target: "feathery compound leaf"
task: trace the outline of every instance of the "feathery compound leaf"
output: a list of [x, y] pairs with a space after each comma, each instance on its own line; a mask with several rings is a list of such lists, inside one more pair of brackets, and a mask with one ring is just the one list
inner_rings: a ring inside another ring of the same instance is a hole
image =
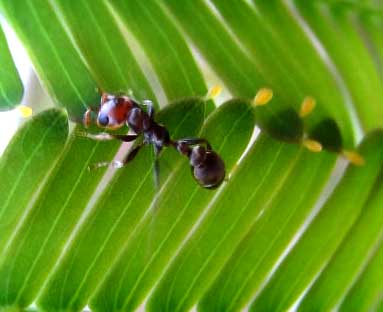
[[266, 310], [283, 311], [289, 308], [313, 279], [327, 263], [357, 218], [376, 180], [382, 169], [383, 149], [383, 131], [378, 131], [367, 136], [361, 145], [359, 151], [365, 159], [365, 164], [362, 168], [350, 165], [341, 181], [318, 215], [293, 249], [284, 260], [268, 283], [251, 306], [251, 311]]
[[70, 141], [65, 150], [63, 156], [50, 176], [36, 202], [31, 209], [19, 230], [14, 236], [11, 244], [6, 251], [0, 265], [0, 305], [17, 305], [25, 308], [33, 301], [48, 274], [54, 265], [73, 229], [90, 199], [105, 170], [88, 171], [89, 164], [112, 159], [119, 144], [112, 142], [106, 142], [102, 144], [87, 140], [71, 137]]
[[335, 156], [328, 153], [315, 154], [305, 150], [289, 176], [290, 182], [279, 191], [269, 208], [265, 209], [230, 257], [211, 288], [205, 295], [199, 305], [199, 311], [238, 311], [246, 305], [254, 293], [258, 291], [289, 243], [311, 211], [321, 190], [328, 178], [335, 161]]
[[300, 311], [311, 311], [314, 309], [331, 310], [336, 308], [351, 286], [353, 282], [369, 259], [369, 255], [373, 254], [376, 248], [377, 244], [383, 240], [383, 190], [382, 186], [383, 170], [382, 176], [377, 180], [375, 188], [363, 208], [361, 214], [328, 264], [324, 270], [306, 295], [300, 307]]
[[[256, 220], [262, 209], [268, 209], [275, 196], [287, 180], [294, 166], [298, 162], [303, 149], [293, 144], [286, 144], [278, 142], [263, 134], [257, 141], [246, 158], [236, 171], [224, 191], [211, 204], [207, 215], [189, 240], [184, 245], [160, 282], [149, 301], [149, 311], [186, 311], [198, 301], [214, 280], [226, 261], [226, 257], [232, 253], [237, 245], [245, 236]], [[244, 185], [252, 187], [242, 187]]]
[[349, 113], [346, 109], [343, 98], [335, 79], [321, 59], [318, 53], [314, 48], [306, 35], [291, 15], [282, 1], [254, 1], [255, 8], [245, 2], [238, 1], [233, 3], [222, 1], [213, 1], [217, 8], [232, 28], [238, 38], [248, 49], [254, 57], [253, 59], [256, 65], [266, 78], [275, 92], [277, 103], [272, 103], [274, 109], [278, 109], [275, 104], [283, 105], [279, 102], [286, 102], [295, 107], [299, 106], [306, 96], [314, 96], [320, 104], [315, 112], [308, 120], [308, 124], [311, 129], [322, 120], [328, 118], [334, 118], [342, 125], [341, 130], [343, 136], [348, 145], [353, 141], [353, 132], [351, 123], [346, 121], [350, 119]]
[[[105, 169], [87, 171], [89, 164], [113, 160], [120, 142], [95, 142], [72, 135], [64, 147], [68, 131], [65, 113], [53, 109], [37, 116], [20, 129], [0, 161], [0, 311], [11, 312], [38, 308], [48, 312], [79, 311], [87, 304], [93, 311], [108, 312], [133, 310], [144, 302], [148, 311], [186, 311], [195, 306], [202, 311], [238, 311], [255, 298], [250, 309], [262, 311], [285, 311], [302, 296], [298, 310], [332, 309], [370, 311], [382, 309], [382, 226], [381, 211], [383, 151], [383, 130], [367, 134], [358, 154], [352, 150], [360, 122], [364, 131], [382, 127], [383, 11], [374, 0], [279, 1], [129, 0], [28, 1], [0, 0], [1, 15], [21, 39], [43, 85], [57, 104], [66, 108], [72, 121], [80, 121], [86, 106], [96, 107], [100, 97], [94, 89], [132, 94], [137, 100], [152, 99], [156, 105], [172, 102], [154, 118], [168, 128], [173, 139], [194, 136], [206, 137], [224, 160], [228, 179], [215, 192], [201, 188], [191, 176], [189, 162], [172, 148], [164, 149], [160, 157], [160, 189], [156, 190], [153, 180], [153, 151], [146, 146], [126, 168], [109, 171], [104, 180]], [[0, 110], [10, 108], [20, 100], [22, 88], [1, 32], [1, 68], [13, 74], [0, 77]], [[207, 91], [207, 84], [218, 79], [224, 82], [234, 100], [229, 101], [210, 114], [214, 107], [211, 97], [219, 87]], [[332, 169], [339, 154], [365, 166], [349, 166], [337, 185], [330, 187], [336, 172]], [[242, 156], [256, 122], [262, 133]], [[322, 195], [329, 197], [315, 216]], [[333, 190], [331, 194], [321, 194], [324, 187]]]

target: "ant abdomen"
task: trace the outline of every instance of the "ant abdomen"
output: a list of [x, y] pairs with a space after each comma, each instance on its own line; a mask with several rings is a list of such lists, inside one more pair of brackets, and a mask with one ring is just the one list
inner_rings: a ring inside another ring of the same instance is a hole
[[211, 150], [206, 150], [206, 148], [202, 146], [197, 146], [192, 149], [190, 157], [190, 162], [193, 175], [196, 180], [202, 187], [211, 189], [217, 187], [221, 184], [225, 177], [225, 166], [223, 161], [217, 153]]

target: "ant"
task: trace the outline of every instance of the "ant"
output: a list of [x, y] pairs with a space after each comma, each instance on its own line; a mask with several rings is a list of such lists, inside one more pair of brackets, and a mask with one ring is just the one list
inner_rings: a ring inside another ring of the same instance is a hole
[[[93, 168], [111, 165], [115, 168], [121, 168], [134, 159], [141, 147], [146, 144], [150, 144], [153, 146], [155, 155], [155, 173], [156, 183], [158, 186], [158, 176], [159, 170], [158, 157], [163, 147], [173, 146], [181, 155], [188, 157], [191, 167], [192, 173], [196, 181], [204, 188], [213, 189], [219, 186], [225, 178], [225, 166], [223, 161], [217, 153], [212, 148], [208, 141], [202, 138], [186, 138], [175, 140], [171, 139], [168, 131], [165, 127], [154, 120], [154, 112], [153, 103], [149, 100], [144, 100], [143, 105], [147, 107], [147, 111], [143, 110], [139, 103], [128, 96], [123, 94], [117, 95], [102, 92], [100, 106], [97, 111], [97, 117], [96, 122], [98, 126], [108, 129], [117, 129], [126, 124], [135, 134], [127, 134], [127, 135], [103, 133], [96, 134], [84, 133], [80, 135], [97, 140], [111, 140], [116, 139], [125, 142], [131, 142], [136, 140], [142, 135], [143, 141], [130, 151], [123, 161], [102, 162], [93, 165]], [[92, 121], [91, 114], [95, 110], [89, 107], [83, 116], [84, 127], [88, 127]]]

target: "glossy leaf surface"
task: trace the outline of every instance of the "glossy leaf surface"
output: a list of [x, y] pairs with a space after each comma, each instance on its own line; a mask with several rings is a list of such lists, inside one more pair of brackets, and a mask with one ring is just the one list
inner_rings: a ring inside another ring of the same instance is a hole
[[[90, 164], [124, 157], [130, 147], [117, 141], [97, 142], [75, 135], [84, 130], [80, 124], [68, 123], [74, 132], [68, 133], [66, 114], [58, 109], [49, 110], [27, 122], [16, 134], [0, 161], [0, 312], [41, 310], [50, 312], [81, 311], [88, 305], [92, 311], [132, 311], [139, 307], [151, 311], [186, 311], [194, 307], [202, 311], [236, 311], [248, 307], [255, 311], [288, 310], [295, 304], [297, 310], [327, 310], [339, 306], [340, 310], [377, 311], [381, 308], [381, 203], [383, 152], [382, 130], [372, 131], [382, 127], [382, 11], [377, 1], [231, 1], [83, 0], [78, 1], [50, 0], [22, 1], [0, 0], [0, 13], [24, 45], [39, 79], [56, 106], [66, 108], [71, 121], [80, 122], [86, 107], [97, 108], [100, 98], [96, 89], [114, 93], [122, 91], [134, 96], [137, 101], [152, 100], [156, 108], [155, 120], [167, 126], [173, 138], [200, 136], [207, 138], [225, 161], [227, 179], [219, 189], [211, 190], [202, 189], [192, 177], [188, 160], [171, 148], [163, 150], [160, 159], [160, 188], [156, 189], [153, 180], [153, 153], [150, 146], [144, 147], [133, 161], [120, 170], [87, 170]], [[10, 108], [18, 102], [21, 92], [14, 79], [4, 80], [0, 85], [13, 100], [2, 108]], [[205, 97], [214, 82], [222, 80], [225, 100]], [[253, 99], [262, 89], [272, 91], [269, 103]], [[261, 133], [246, 150], [254, 125], [260, 126]], [[7, 50], [2, 48], [0, 56], [5, 55], [2, 69], [13, 65]], [[345, 172], [339, 169], [346, 160], [336, 162], [341, 156], [364, 166], [348, 164]], [[317, 104], [314, 111], [301, 106], [307, 97]], [[360, 155], [354, 153], [355, 145], [363, 138]], [[89, 131], [103, 131], [93, 126]], [[222, 105], [216, 109], [212, 101]]]

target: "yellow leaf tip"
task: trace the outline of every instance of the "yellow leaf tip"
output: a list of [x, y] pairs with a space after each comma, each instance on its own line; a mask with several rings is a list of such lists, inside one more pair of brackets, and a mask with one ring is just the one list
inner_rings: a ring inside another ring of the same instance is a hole
[[255, 106], [259, 106], [266, 105], [271, 100], [273, 96], [273, 92], [272, 89], [268, 88], [262, 88], [260, 89], [259, 89], [256, 95], [253, 100], [253, 105]]
[[206, 96], [206, 98], [207, 100], [214, 99], [220, 95], [223, 89], [222, 86], [218, 85], [213, 85], [209, 90]]
[[342, 150], [342, 155], [351, 163], [354, 165], [358, 166], [362, 166], [365, 164], [365, 160], [364, 159], [360, 154], [354, 151], [344, 150], [343, 152]]
[[308, 96], [306, 97], [305, 97], [302, 103], [299, 115], [300, 115], [301, 118], [303, 118], [309, 115], [314, 109], [316, 105], [316, 101], [313, 97], [309, 96]]
[[19, 105], [17, 108], [18, 111], [24, 119], [25, 118], [32, 116], [33, 112], [32, 108], [24, 105]]
[[303, 145], [309, 150], [312, 152], [321, 152], [323, 148], [321, 143], [315, 140], [309, 139], [304, 139], [303, 141]]

